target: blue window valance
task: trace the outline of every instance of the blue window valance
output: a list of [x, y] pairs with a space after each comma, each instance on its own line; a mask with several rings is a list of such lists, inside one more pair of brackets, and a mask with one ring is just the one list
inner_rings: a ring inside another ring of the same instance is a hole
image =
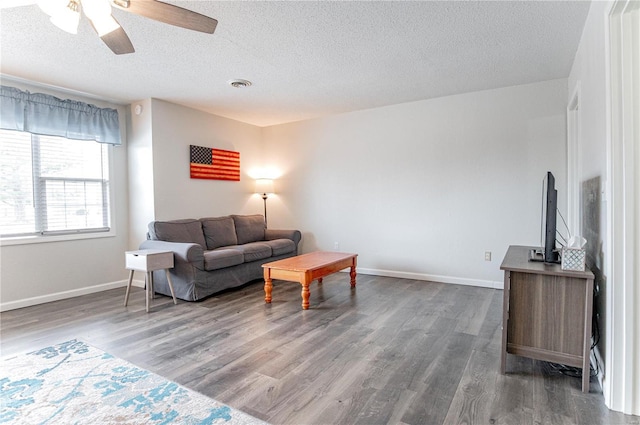
[[66, 137], [70, 139], [85, 140], [93, 140], [97, 142], [117, 145], [121, 144], [119, 120], [117, 110], [112, 108], [99, 108], [94, 105], [68, 99], [63, 100], [48, 94], [32, 93], [7, 86], [0, 86], [0, 129], [24, 131], [35, 134]]

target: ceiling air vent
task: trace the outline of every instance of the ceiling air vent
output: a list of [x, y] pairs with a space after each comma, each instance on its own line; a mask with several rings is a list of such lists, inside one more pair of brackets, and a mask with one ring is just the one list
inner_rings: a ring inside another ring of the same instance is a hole
[[250, 81], [241, 79], [234, 79], [227, 82], [233, 87], [236, 88], [243, 88], [251, 86], [252, 84]]

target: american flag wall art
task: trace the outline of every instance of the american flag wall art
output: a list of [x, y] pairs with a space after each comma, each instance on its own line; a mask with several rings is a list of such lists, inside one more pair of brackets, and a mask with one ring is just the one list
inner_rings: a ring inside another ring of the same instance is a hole
[[240, 153], [238, 152], [190, 145], [190, 177], [194, 179], [206, 179], [240, 181]]

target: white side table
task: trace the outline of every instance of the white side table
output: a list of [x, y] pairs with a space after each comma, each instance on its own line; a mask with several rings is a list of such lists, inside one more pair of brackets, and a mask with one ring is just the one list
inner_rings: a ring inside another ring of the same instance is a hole
[[171, 293], [173, 298], [174, 304], [177, 304], [171, 279], [169, 269], [174, 267], [174, 261], [173, 252], [149, 249], [144, 250], [130, 251], [125, 252], [126, 268], [130, 270], [129, 278], [125, 296], [124, 306], [127, 306], [130, 290], [132, 283], [134, 271], [140, 271], [145, 272], [146, 307], [146, 311], [149, 312], [149, 308], [150, 298], [154, 296], [153, 279], [152, 271], [164, 269], [166, 274]]

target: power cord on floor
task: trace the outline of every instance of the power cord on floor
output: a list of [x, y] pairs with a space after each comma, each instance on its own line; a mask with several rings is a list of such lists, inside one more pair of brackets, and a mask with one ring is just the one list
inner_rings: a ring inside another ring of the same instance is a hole
[[[554, 373], [558, 373], [562, 374], [566, 376], [577, 378], [582, 378], [582, 369], [577, 367], [568, 366], [554, 363], [546, 362], [542, 363], [547, 366], [544, 368], [547, 372]], [[598, 372], [592, 367], [590, 367], [590, 378], [596, 377]]]

